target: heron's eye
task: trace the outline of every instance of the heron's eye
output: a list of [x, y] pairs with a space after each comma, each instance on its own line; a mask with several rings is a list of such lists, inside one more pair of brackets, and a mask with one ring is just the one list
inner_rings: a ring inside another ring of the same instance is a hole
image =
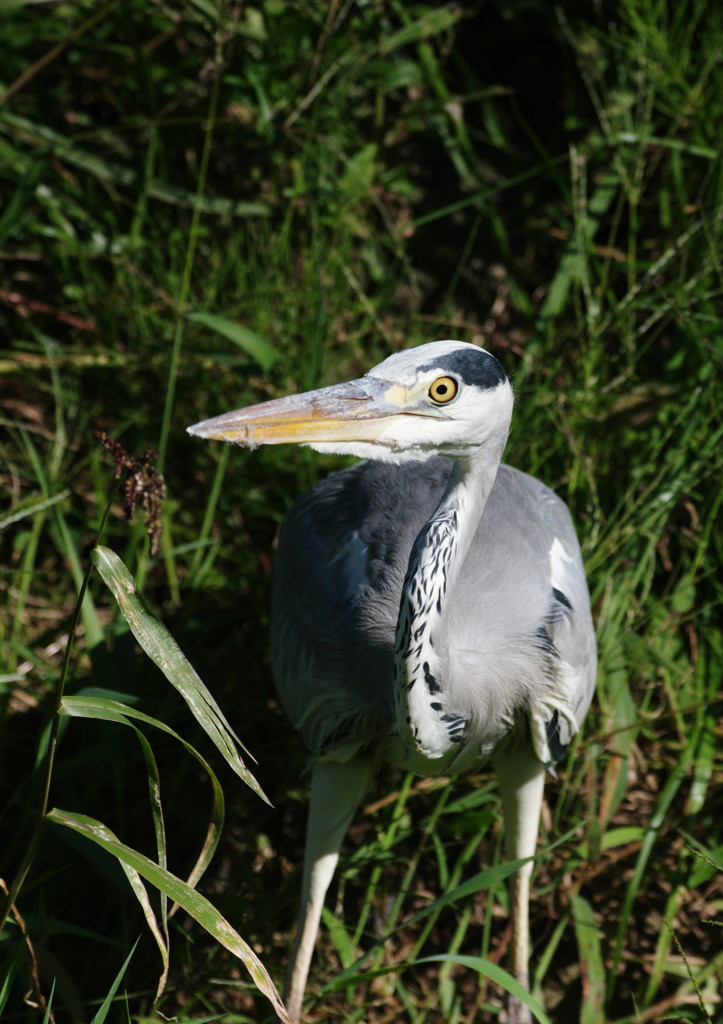
[[432, 401], [438, 404], [445, 404], [451, 401], [456, 395], [458, 391], [458, 384], [456, 380], [450, 377], [444, 376], [438, 378], [431, 384], [428, 394]]

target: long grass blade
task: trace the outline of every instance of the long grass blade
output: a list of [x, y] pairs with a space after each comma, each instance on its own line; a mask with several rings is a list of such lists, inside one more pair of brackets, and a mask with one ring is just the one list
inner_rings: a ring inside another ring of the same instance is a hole
[[580, 896], [572, 894], [571, 904], [583, 975], [583, 999], [580, 1015], [580, 1024], [604, 1024], [605, 1018], [604, 1009], [605, 973], [597, 925], [591, 905]]
[[516, 997], [529, 1008], [534, 1018], [541, 1024], [551, 1024], [550, 1019], [539, 1004], [510, 973], [497, 965], [481, 957], [462, 955], [451, 955], [441, 954], [416, 961], [418, 964], [431, 963], [455, 963], [476, 971]]
[[[161, 955], [162, 969], [156, 990], [155, 1003], [159, 1000], [167, 984], [169, 968], [168, 900], [164, 893], [159, 892], [159, 917], [155, 915], [138, 876], [133, 877], [126, 866], [122, 865], [138, 899], [149, 927], [157, 943]], [[132, 727], [141, 747], [146, 765], [151, 812], [156, 840], [156, 853], [160, 868], [167, 868], [167, 848], [158, 767], [150, 744], [139, 728]]]
[[278, 357], [277, 351], [269, 342], [247, 327], [216, 314], [202, 311], [187, 313], [187, 319], [206, 327], [230, 341], [256, 360], [263, 370], [268, 371], [276, 361]]
[[63, 698], [58, 713], [71, 717], [86, 718], [132, 726], [132, 720], [140, 722], [163, 732], [178, 741], [191, 756], [195, 758], [208, 776], [212, 791], [212, 806], [209, 824], [201, 851], [186, 881], [188, 887], [195, 888], [216, 851], [225, 819], [225, 799], [219, 780], [209, 764], [197, 750], [181, 736], [163, 722], [113, 699], [82, 695]]
[[[159, 923], [149, 898], [148, 892], [140, 874], [133, 866], [123, 859], [118, 858], [120, 866], [123, 871], [140, 906], [147, 924], [155, 940], [161, 955], [162, 965], [162, 970], [157, 989], [156, 998], [160, 997], [165, 987], [167, 981], [169, 965], [169, 951], [167, 934], [165, 922]], [[110, 844], [117, 842], [115, 835], [100, 822], [95, 822], [94, 826], [97, 835], [101, 837]], [[60, 824], [69, 824], [53, 816], [52, 810], [48, 815], [48, 820], [55, 820]], [[111, 999], [117, 989], [117, 985], [107, 999]], [[120, 980], [120, 974], [115, 982]]]
[[125, 960], [114, 980], [110, 989], [98, 1011], [93, 1018], [91, 1024], [105, 1024], [109, 1012], [123, 977], [138, 944], [139, 939], [137, 939]]
[[194, 716], [236, 774], [266, 802], [270, 803], [257, 781], [245, 765], [238, 751], [239, 747], [248, 752], [225, 718], [218, 705], [167, 629], [150, 610], [137, 589], [132, 576], [120, 558], [108, 548], [96, 547], [92, 552], [93, 563], [115, 598], [134, 635], [146, 653], [183, 697]]
[[634, 901], [640, 894], [643, 875], [668, 809], [682, 783], [689, 766], [687, 751], [671, 773], [661, 793], [655, 810], [648, 824], [645, 837], [642, 843], [631, 878], [626, 889], [625, 896], [620, 910], [618, 927], [612, 955], [612, 966], [608, 978], [606, 998], [610, 998], [614, 990], [617, 967], [622, 954], [624, 939], [631, 922], [631, 913]]
[[[478, 873], [470, 879], [444, 894], [405, 920], [405, 926], [412, 925], [436, 913], [446, 906], [469, 897], [483, 889], [496, 886], [513, 874], [524, 861], [517, 860], [494, 865]], [[334, 991], [354, 985], [364, 978], [376, 976], [377, 969], [360, 974], [359, 969], [362, 963], [367, 960], [369, 953], [365, 954], [336, 976], [325, 986], [324, 991]], [[378, 944], [381, 948], [394, 934], [394, 928], [380, 939]], [[383, 969], [379, 968], [380, 972], [385, 973]]]
[[291, 1024], [280, 996], [265, 967], [250, 947], [219, 912], [204, 896], [192, 889], [184, 882], [137, 851], [120, 842], [101, 822], [81, 814], [63, 811], [57, 808], [48, 813], [49, 820], [72, 829], [114, 855], [118, 860], [143, 877], [180, 906], [225, 948], [242, 961], [259, 990], [269, 999], [283, 1024]]

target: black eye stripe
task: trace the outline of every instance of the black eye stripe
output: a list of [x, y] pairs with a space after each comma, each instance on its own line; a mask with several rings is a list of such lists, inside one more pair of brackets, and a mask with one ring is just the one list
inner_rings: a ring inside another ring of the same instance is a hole
[[506, 380], [506, 375], [497, 360], [489, 353], [482, 349], [460, 349], [420, 367], [419, 371], [432, 370], [445, 370], [456, 375], [463, 384], [474, 385], [484, 390], [493, 389]]

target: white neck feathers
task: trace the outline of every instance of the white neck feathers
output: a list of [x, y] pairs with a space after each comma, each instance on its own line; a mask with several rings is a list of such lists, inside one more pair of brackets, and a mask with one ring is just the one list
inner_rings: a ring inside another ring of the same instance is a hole
[[499, 463], [499, 455], [491, 460], [478, 451], [476, 458], [456, 460], [445, 492], [435, 512], [419, 533], [412, 550], [401, 598], [395, 645], [395, 707], [399, 732], [407, 745], [429, 759], [443, 758], [459, 749], [463, 742], [467, 717], [451, 691], [448, 667], [447, 618], [449, 596], [453, 591], [493, 484]]

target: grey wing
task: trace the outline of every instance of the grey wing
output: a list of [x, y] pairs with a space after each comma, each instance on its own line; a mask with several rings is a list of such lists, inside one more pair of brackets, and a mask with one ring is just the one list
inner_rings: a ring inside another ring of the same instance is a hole
[[281, 701], [311, 754], [342, 761], [388, 732], [393, 719], [392, 680], [394, 638], [402, 585], [413, 540], [438, 503], [449, 473], [449, 463], [440, 459], [408, 468], [367, 461], [330, 475], [300, 497], [290, 511], [280, 533], [274, 580], [271, 636], [272, 670]]
[[469, 716], [469, 732], [488, 754], [521, 717], [527, 718], [537, 757], [546, 764], [560, 760], [582, 721], [592, 699], [596, 672], [596, 649], [589, 597], [580, 548], [568, 509], [556, 495], [540, 481], [503, 464], [487, 505], [459, 585], [449, 629], [452, 665], [467, 678], [471, 696], [467, 708], [457, 709]]

